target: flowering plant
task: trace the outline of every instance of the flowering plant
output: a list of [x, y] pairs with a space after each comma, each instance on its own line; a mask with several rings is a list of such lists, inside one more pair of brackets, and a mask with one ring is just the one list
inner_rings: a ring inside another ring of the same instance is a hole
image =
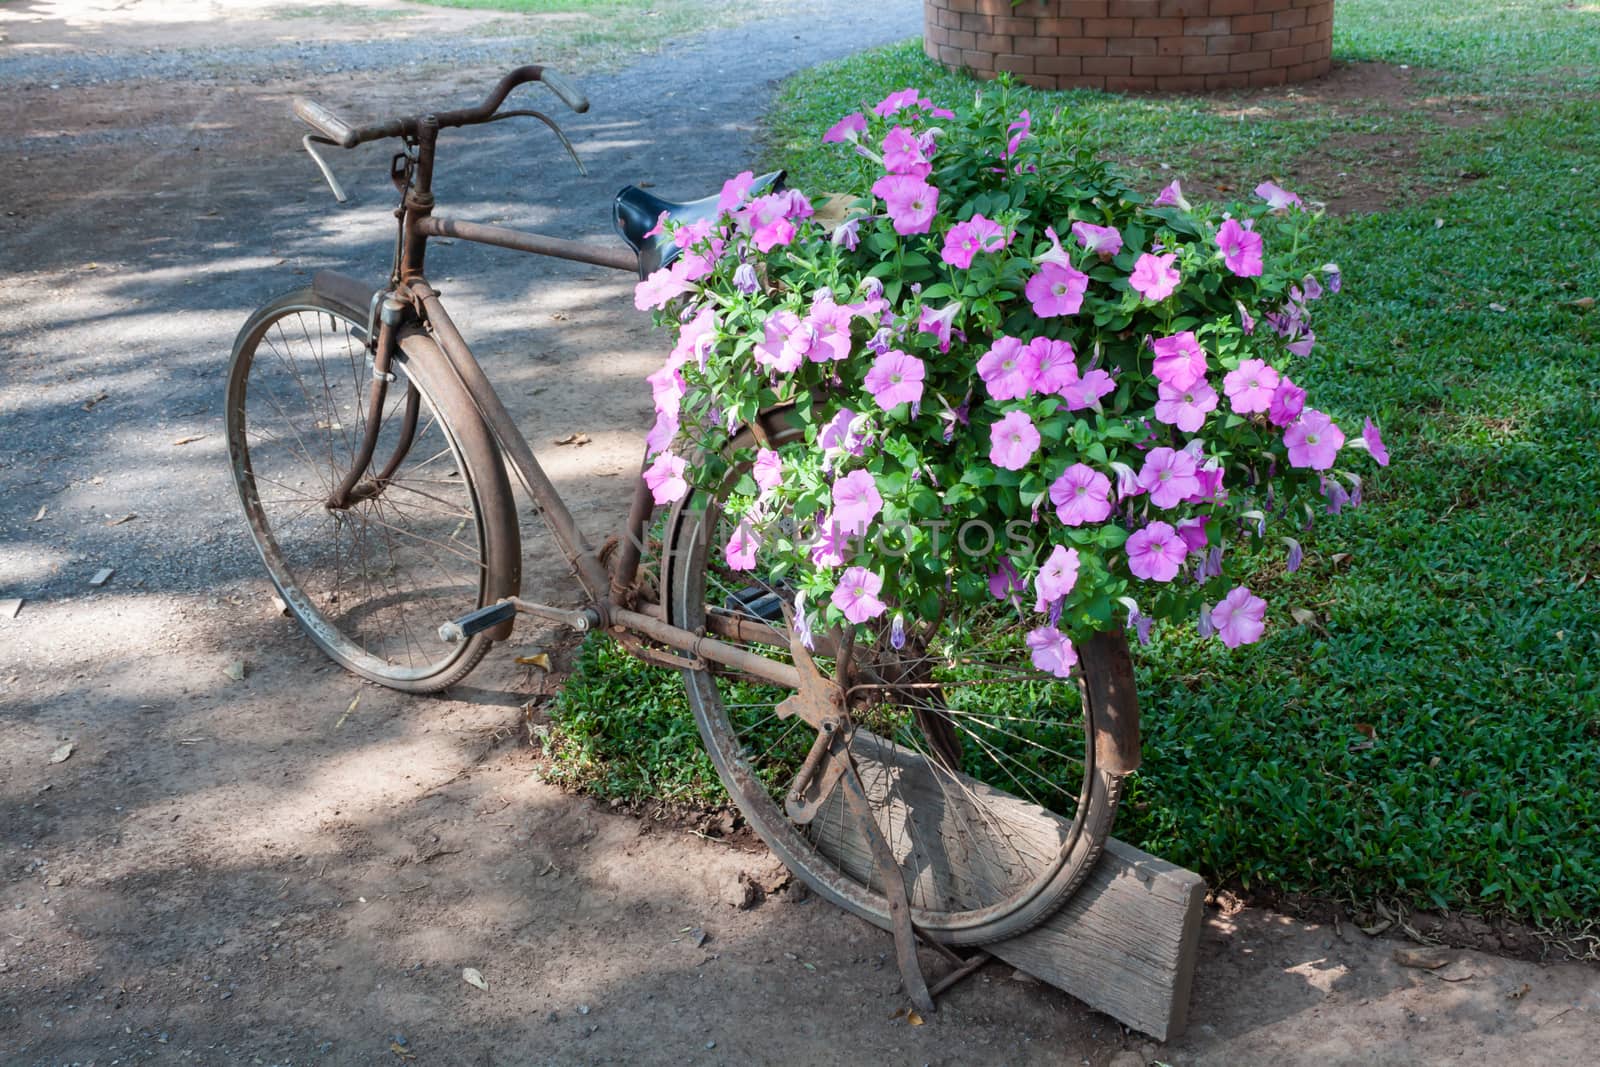
[[[798, 628], [865, 623], [903, 642], [907, 627], [945, 618], [951, 603], [1018, 614], [1034, 666], [1066, 678], [1076, 659], [1072, 639], [1124, 624], [1146, 641], [1153, 619], [1193, 620], [1231, 647], [1260, 638], [1267, 604], [1229, 575], [1245, 561], [1232, 548], [1275, 527], [1294, 571], [1301, 559], [1297, 535], [1316, 511], [1359, 503], [1361, 478], [1339, 467], [1353, 449], [1388, 463], [1376, 426], [1348, 436], [1290, 377], [1315, 342], [1310, 306], [1341, 287], [1337, 266], [1302, 263], [1303, 238], [1316, 217], [1294, 194], [1264, 182], [1255, 201], [1219, 215], [1189, 204], [1176, 181], [1152, 199], [1140, 195], [1086, 149], [1067, 117], [1016, 110], [1010, 85], [998, 83], [956, 114], [907, 89], [841, 120], [822, 137], [872, 164], [844, 215], [830, 226], [799, 191], [749, 196], [749, 172], [724, 185], [718, 217], [671, 230], [680, 256], [639, 284], [635, 300], [677, 333], [667, 364], [650, 377], [658, 418], [648, 440], [647, 481], [658, 505], [683, 499], [694, 483], [724, 494], [723, 564], [794, 589]], [[737, 429], [782, 406], [801, 433], [731, 448]]]

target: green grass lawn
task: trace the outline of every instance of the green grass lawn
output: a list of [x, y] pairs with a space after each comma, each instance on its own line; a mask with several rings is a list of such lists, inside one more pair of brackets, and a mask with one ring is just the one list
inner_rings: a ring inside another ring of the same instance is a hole
[[[1299, 574], [1264, 573], [1251, 585], [1274, 605], [1266, 640], [1236, 652], [1172, 629], [1138, 654], [1146, 754], [1118, 823], [1118, 835], [1225, 884], [1282, 889], [1350, 902], [1457, 908], [1545, 924], [1600, 918], [1600, 312], [1589, 298], [1600, 298], [1600, 111], [1590, 94], [1600, 80], [1600, 4], [1551, 0], [1339, 0], [1334, 58], [1413, 66], [1415, 104], [1346, 97], [1321, 107], [1307, 103], [1316, 92], [1127, 98], [1087, 92], [1036, 95], [1036, 106], [1069, 108], [1091, 138], [1150, 188], [1177, 176], [1206, 190], [1250, 188], [1268, 176], [1317, 199], [1337, 200], [1345, 183], [1370, 185], [1372, 209], [1326, 220], [1322, 250], [1344, 268], [1345, 291], [1319, 305], [1317, 350], [1299, 375], [1323, 409], [1349, 417], [1371, 412], [1384, 429], [1395, 464], [1367, 481], [1364, 507], [1318, 523]], [[667, 789], [702, 800], [716, 796], [708, 765], [692, 744], [686, 708], [673, 678], [591, 650], [591, 675], [560, 698], [557, 721], [580, 722], [591, 770], [571, 777], [624, 795]], [[974, 91], [974, 82], [934, 67], [912, 42], [810, 71], [788, 82], [769, 121], [769, 153], [800, 189], [826, 190], [846, 180], [857, 159], [817, 138], [837, 117], [909, 84], [947, 102]], [[1407, 142], [1400, 157], [1362, 161], [1355, 146], [1376, 133]], [[608, 741], [592, 721], [622, 706], [630, 716]], [[1297, 625], [1290, 608], [1313, 612], [1312, 622]]]

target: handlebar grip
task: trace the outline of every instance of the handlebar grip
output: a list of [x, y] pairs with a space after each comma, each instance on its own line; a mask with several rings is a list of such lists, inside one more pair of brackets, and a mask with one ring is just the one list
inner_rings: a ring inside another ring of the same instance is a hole
[[297, 117], [343, 148], [353, 148], [358, 142], [358, 134], [356, 130], [334, 113], [312, 100], [301, 97], [295, 97], [292, 102], [293, 111]]
[[586, 113], [590, 105], [585, 95], [563, 76], [545, 67], [540, 74], [540, 79], [565, 103], [576, 113]]

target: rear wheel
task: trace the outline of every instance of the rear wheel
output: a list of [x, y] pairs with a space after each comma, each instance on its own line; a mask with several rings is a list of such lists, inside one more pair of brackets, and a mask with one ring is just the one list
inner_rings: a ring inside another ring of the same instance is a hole
[[[408, 692], [435, 692], [461, 679], [479, 662], [493, 640], [485, 633], [457, 645], [439, 640], [437, 626], [513, 591], [519, 549], [509, 489], [495, 446], [469, 404], [430, 338], [411, 337], [393, 361], [376, 448], [355, 502], [344, 508], [329, 507], [328, 500], [354, 462], [367, 426], [367, 391], [372, 372], [366, 346], [367, 312], [304, 289], [267, 304], [246, 323], [235, 344], [227, 391], [227, 433], [235, 481], [257, 548], [286, 604], [315, 642], [340, 664], [373, 681]], [[404, 454], [391, 476], [379, 487], [375, 477], [398, 451]], [[415, 410], [415, 428], [408, 447], [404, 446], [408, 407]]]
[[[1121, 777], [1095, 766], [1094, 724], [1077, 686], [1034, 669], [1024, 639], [1026, 624], [1008, 606], [962, 611], [950, 604], [951, 614], [931, 627], [907, 626], [898, 639], [891, 625], [851, 651], [850, 751], [879, 826], [901, 866], [914, 922], [925, 933], [951, 944], [981, 944], [1018, 935], [1048, 917], [1082, 883], [1108, 838], [1121, 791]], [[881, 880], [852, 825], [838, 785], [797, 819], [787, 793], [818, 732], [797, 717], [781, 718], [775, 708], [790, 692], [716, 670], [684, 671], [689, 700], [708, 750], [736, 804], [777, 855], [821, 896], [886, 928], [891, 924]], [[669, 607], [674, 624], [739, 643], [772, 658], [788, 659], [789, 631], [777, 604], [795, 600], [783, 584], [751, 578], [764, 570], [734, 571], [725, 566], [723, 548], [734, 525], [722, 516], [720, 493], [695, 493], [680, 506], [671, 525]], [[829, 675], [836, 668], [824, 641], [815, 662]], [[795, 429], [768, 432], [780, 444]]]

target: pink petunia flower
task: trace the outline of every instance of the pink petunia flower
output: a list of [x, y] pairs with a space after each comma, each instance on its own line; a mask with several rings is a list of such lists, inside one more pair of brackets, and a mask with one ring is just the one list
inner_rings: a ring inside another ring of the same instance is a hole
[[902, 403], [915, 403], [920, 401], [923, 394], [925, 371], [923, 360], [896, 349], [892, 349], [877, 358], [865, 377], [865, 386], [882, 409], [888, 410]]
[[1014, 134], [1009, 140], [1006, 150], [1002, 155], [1002, 159], [1008, 159], [1016, 155], [1022, 141], [1030, 136], [1031, 126], [1031, 117], [1027, 109], [1023, 109], [1018, 120], [1007, 125], [1007, 132]]
[[1247, 359], [1240, 362], [1239, 366], [1224, 377], [1224, 389], [1234, 413], [1247, 414], [1268, 411], [1272, 397], [1280, 382], [1278, 371], [1260, 359]]
[[1304, 208], [1301, 198], [1272, 182], [1268, 181], [1257, 186], [1254, 191], [1257, 196], [1267, 201], [1270, 208], [1275, 211], [1284, 211], [1293, 206]]
[[1042, 318], [1073, 315], [1079, 311], [1088, 285], [1088, 276], [1072, 267], [1046, 262], [1025, 285], [1025, 294], [1031, 303], [1035, 314]]
[[832, 450], [842, 450], [858, 456], [864, 452], [864, 440], [850, 427], [857, 417], [855, 412], [848, 408], [841, 408], [831, 420], [818, 432], [817, 445], [825, 451]]
[[757, 363], [781, 373], [789, 373], [798, 368], [804, 355], [799, 348], [791, 343], [791, 335], [800, 327], [800, 319], [791, 311], [780, 309], [771, 313], [764, 322], [764, 339], [755, 346], [754, 357]]
[[1145, 298], [1153, 302], [1164, 300], [1174, 292], [1181, 279], [1180, 274], [1174, 265], [1177, 258], [1176, 253], [1157, 254], [1143, 253], [1138, 259], [1129, 280], [1131, 287]]
[[1023, 399], [1029, 395], [1036, 365], [1030, 358], [1030, 354], [1019, 339], [1002, 335], [979, 360], [977, 368], [991, 398], [997, 400]]
[[1124, 547], [1128, 558], [1130, 571], [1138, 578], [1167, 583], [1177, 576], [1188, 553], [1187, 547], [1172, 526], [1165, 522], [1155, 521], [1130, 535]]
[[907, 107], [918, 105], [920, 101], [920, 93], [915, 88], [906, 88], [889, 94], [879, 103], [872, 108], [873, 113], [882, 117], [890, 116]]
[[1165, 187], [1152, 203], [1152, 207], [1160, 207], [1175, 206], [1184, 211], [1191, 211], [1191, 205], [1183, 196], [1179, 180], [1175, 180]]
[[1205, 527], [1210, 520], [1210, 516], [1199, 516], [1181, 521], [1178, 525], [1176, 531], [1190, 553], [1198, 553], [1208, 545], [1208, 538]]
[[1074, 463], [1050, 486], [1050, 500], [1055, 505], [1057, 517], [1065, 526], [1076, 527], [1089, 523], [1101, 522], [1110, 515], [1112, 508], [1109, 498], [1111, 484], [1107, 476], [1082, 463]]
[[874, 195], [884, 200], [896, 233], [905, 236], [928, 233], [937, 210], [939, 190], [918, 178], [906, 175], [887, 175], [874, 183], [871, 190]]
[[1041, 266], [1048, 263], [1069, 268], [1073, 266], [1070, 256], [1064, 249], [1057, 234], [1052, 227], [1046, 227], [1045, 233], [1051, 247], [1044, 252], [1034, 257], [1033, 263]]
[[1003, 557], [997, 570], [988, 575], [988, 588], [992, 596], [998, 600], [1004, 600], [1025, 591], [1026, 585], [1009, 558]]
[[814, 566], [830, 568], [844, 565], [850, 553], [850, 535], [846, 532], [829, 516], [824, 516], [820, 528], [811, 544], [810, 560]]
[[1151, 346], [1155, 354], [1152, 370], [1153, 375], [1160, 381], [1177, 389], [1186, 389], [1204, 378], [1207, 369], [1206, 356], [1193, 331], [1183, 331], [1175, 335], [1152, 340]]
[[694, 357], [703, 362], [714, 342], [718, 323], [714, 310], [708, 307], [698, 312], [693, 319], [681, 326], [675, 346], [668, 357], [668, 366], [681, 366]]
[[848, 141], [853, 142], [857, 140], [857, 135], [865, 131], [867, 127], [865, 118], [859, 111], [845, 116], [826, 131], [821, 139], [825, 143], [842, 143]]
[[754, 177], [753, 172], [746, 170], [725, 182], [719, 195], [718, 208], [719, 213], [732, 211], [741, 205], [748, 196]]
[[857, 470], [834, 482], [831, 490], [832, 504], [832, 521], [848, 533], [858, 535], [864, 532], [868, 525], [882, 510], [883, 501], [870, 472]]
[[1246, 229], [1233, 219], [1229, 219], [1220, 227], [1216, 236], [1216, 243], [1223, 254], [1226, 267], [1238, 277], [1259, 277], [1263, 272], [1263, 239], [1261, 235]]
[[1139, 485], [1150, 494], [1151, 502], [1158, 508], [1173, 508], [1200, 489], [1200, 483], [1197, 474], [1197, 462], [1191, 454], [1164, 446], [1150, 450], [1138, 475]]
[[1078, 662], [1078, 656], [1068, 637], [1054, 626], [1045, 626], [1030, 631], [1025, 637], [1030, 650], [1030, 658], [1033, 665], [1038, 669], [1059, 678], [1066, 679], [1070, 677], [1071, 668]]
[[991, 426], [990, 461], [997, 466], [1009, 470], [1019, 470], [1029, 462], [1039, 447], [1041, 438], [1030, 417], [1023, 411], [1011, 411]]
[[883, 160], [886, 170], [893, 175], [907, 175], [921, 180], [926, 179], [932, 170], [931, 162], [924, 153], [922, 145], [912, 132], [896, 125], [883, 140]]
[[1184, 503], [1202, 503], [1225, 500], [1227, 495], [1222, 488], [1225, 473], [1220, 461], [1213, 459], [1197, 470], [1196, 475], [1199, 485], [1194, 493], [1184, 498]]
[[1325, 470], [1331, 469], [1346, 436], [1325, 413], [1306, 407], [1297, 419], [1286, 428], [1283, 436], [1291, 467]]
[[680, 371], [669, 363], [647, 377], [647, 382], [651, 385], [654, 407], [657, 414], [669, 413], [675, 416], [679, 415], [682, 397], [687, 393], [687, 384]]
[[1069, 342], [1036, 337], [1027, 344], [1029, 358], [1024, 361], [1024, 368], [1031, 372], [1030, 388], [1034, 392], [1045, 394], [1058, 393], [1078, 381], [1078, 373], [1075, 361], [1077, 355]]
[[655, 270], [644, 280], [636, 284], [634, 299], [635, 307], [640, 310], [658, 309], [663, 307], [674, 298], [690, 290], [691, 286], [682, 276], [680, 272], [675, 272], [671, 266]]
[[841, 610], [849, 622], [859, 624], [883, 614], [887, 607], [878, 597], [883, 581], [879, 575], [860, 566], [847, 568], [831, 597], [832, 604]]
[[643, 478], [647, 486], [651, 490], [654, 502], [659, 505], [678, 501], [687, 495], [689, 487], [685, 477], [687, 465], [686, 460], [663, 451], [644, 473]]
[[668, 448], [676, 436], [680, 428], [680, 421], [677, 413], [663, 411], [658, 413], [656, 421], [646, 437], [647, 457], [652, 456]]
[[1255, 320], [1241, 302], [1236, 301], [1236, 308], [1239, 314], [1241, 331], [1248, 336], [1253, 334], [1256, 325]]
[[943, 262], [961, 269], [969, 269], [977, 252], [993, 253], [1004, 249], [1012, 236], [1002, 226], [980, 214], [975, 214], [970, 221], [954, 225], [946, 234], [941, 256]]
[[834, 303], [831, 297], [820, 296], [813, 302], [810, 313], [801, 323], [811, 330], [810, 342], [806, 347], [804, 355], [812, 362], [823, 362], [843, 359], [849, 356], [851, 346], [850, 323], [852, 312], [848, 306], [840, 306]]
[[1378, 428], [1369, 417], [1365, 417], [1363, 426], [1362, 437], [1367, 449], [1379, 466], [1384, 467], [1389, 466], [1389, 455]]
[[1080, 562], [1078, 550], [1056, 545], [1037, 575], [1035, 581], [1036, 598], [1035, 611], [1048, 611], [1049, 605], [1069, 594], [1076, 585]]
[[758, 251], [765, 252], [777, 246], [790, 244], [796, 234], [795, 221], [812, 216], [814, 212], [808, 200], [798, 191], [787, 190], [763, 196], [751, 201], [738, 215], [750, 232], [752, 241]]
[[961, 302], [952, 302], [941, 309], [935, 310], [925, 304], [921, 309], [917, 328], [919, 332], [933, 333], [936, 337], [941, 352], [948, 352], [950, 347], [952, 324], [955, 317], [961, 310]]
[[754, 569], [760, 540], [747, 522], [741, 521], [736, 527], [725, 546], [724, 553], [725, 561], [730, 569], [736, 571], [746, 571]]
[[760, 448], [752, 467], [752, 475], [763, 495], [777, 488], [782, 483], [782, 462], [779, 453], [770, 449]]
[[1102, 397], [1116, 390], [1116, 382], [1104, 368], [1096, 368], [1082, 374], [1076, 381], [1070, 383], [1062, 389], [1060, 395], [1064, 398], [1067, 409], [1073, 411], [1096, 407]]
[[1203, 378], [1184, 389], [1176, 388], [1164, 381], [1158, 385], [1158, 400], [1153, 411], [1159, 421], [1175, 426], [1185, 433], [1195, 433], [1203, 425], [1206, 415], [1217, 407], [1218, 399], [1216, 392]]
[[1264, 630], [1264, 619], [1267, 605], [1263, 599], [1253, 595], [1247, 587], [1239, 586], [1232, 590], [1210, 613], [1210, 622], [1227, 647], [1232, 648], [1258, 641]]
[[1269, 421], [1276, 426], [1285, 427], [1294, 422], [1304, 408], [1307, 392], [1296, 385], [1286, 376], [1281, 378], [1279, 383], [1273, 394], [1268, 410]]
[[1099, 226], [1080, 221], [1073, 223], [1071, 229], [1073, 234], [1087, 251], [1104, 259], [1116, 255], [1122, 247], [1122, 236], [1116, 228]]

